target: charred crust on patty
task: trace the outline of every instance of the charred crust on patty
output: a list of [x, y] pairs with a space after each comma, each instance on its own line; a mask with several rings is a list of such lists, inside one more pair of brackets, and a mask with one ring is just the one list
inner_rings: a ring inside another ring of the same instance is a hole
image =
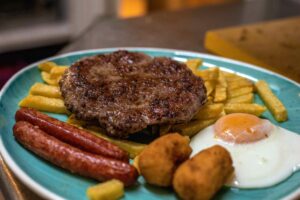
[[130, 134], [141, 130], [151, 125], [180, 123], [189, 121], [206, 101], [206, 90], [202, 79], [194, 75], [190, 69], [184, 64], [165, 57], [152, 58], [146, 54], [134, 52], [122, 51], [117, 51], [109, 54], [97, 55], [81, 59], [73, 64], [67, 69], [59, 83], [63, 98], [66, 106], [69, 111], [75, 114], [76, 118], [84, 120], [97, 120], [102, 128], [104, 128], [109, 135], [122, 138], [126, 137]]

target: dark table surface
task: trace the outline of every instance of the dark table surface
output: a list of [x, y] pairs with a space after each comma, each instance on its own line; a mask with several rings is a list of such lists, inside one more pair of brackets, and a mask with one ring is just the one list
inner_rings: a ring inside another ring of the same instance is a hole
[[[300, 0], [249, 0], [247, 1], [217, 6], [213, 6], [175, 12], [157, 12], [144, 17], [123, 20], [108, 16], [97, 19], [82, 35], [74, 40], [65, 48], [60, 53], [89, 49], [113, 47], [151, 47], [170, 48], [197, 51], [204, 52], [203, 45], [204, 35], [207, 30], [212, 29], [256, 22], [298, 15], [300, 15]], [[35, 195], [28, 188], [18, 181], [3, 162], [0, 158], [0, 173], [1, 177], [0, 186], [5, 199], [40, 199]]]
[[250, 0], [242, 2], [233, 3], [216, 6], [211, 6], [188, 10], [173, 12], [163, 12], [151, 13], [147, 16], [123, 20], [112, 17], [103, 17], [96, 20], [81, 36], [77, 38], [69, 45], [60, 52], [62, 53], [80, 50], [111, 47], [150, 47], [171, 48], [204, 52], [204, 35], [207, 30], [256, 22], [299, 15], [300, 15], [300, 4], [299, 0]]

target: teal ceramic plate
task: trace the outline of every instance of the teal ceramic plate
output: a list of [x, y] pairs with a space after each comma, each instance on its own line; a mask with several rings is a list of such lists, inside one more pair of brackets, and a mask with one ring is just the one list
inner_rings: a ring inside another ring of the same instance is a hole
[[[34, 63], [17, 73], [3, 88], [0, 95], [0, 134], [1, 132], [0, 147], [1, 153], [5, 161], [18, 178], [30, 188], [40, 195], [49, 199], [86, 199], [86, 188], [97, 183], [93, 180], [84, 178], [70, 173], [59, 168], [36, 156], [32, 153], [25, 149], [13, 139], [12, 128], [15, 122], [14, 115], [18, 107], [18, 102], [26, 96], [32, 84], [36, 82], [42, 82], [39, 71], [37, 67], [38, 63]], [[185, 51], [150, 48], [117, 48], [120, 49], [127, 49], [131, 51], [139, 51], [154, 56], [166, 56], [181, 61], [192, 58], [200, 58], [204, 60], [204, 67], [220, 66], [225, 70], [236, 72], [253, 80], [262, 79], [266, 80], [270, 85], [272, 89], [288, 108], [289, 120], [280, 124], [275, 121], [268, 111], [263, 115], [277, 125], [300, 134], [300, 85], [284, 77], [266, 70], [244, 63], [215, 56]], [[245, 190], [233, 188], [222, 188], [215, 197], [215, 199], [228, 199], [232, 200], [237, 199], [251, 200], [256, 199], [272, 199], [291, 198], [300, 193], [300, 170], [281, 183], [269, 188]], [[140, 177], [136, 186], [126, 189], [126, 193], [123, 199], [141, 199], [145, 200], [156, 199], [176, 199], [177, 197], [171, 189], [166, 189], [150, 186]], [[118, 49], [114, 48], [112, 49], [104, 49], [83, 51], [66, 54], [46, 59], [55, 62], [61, 65], [69, 65], [80, 58], [97, 54], [109, 53]], [[61, 120], [67, 120], [64, 115], [51, 115]], [[261, 103], [257, 97], [256, 102]]]

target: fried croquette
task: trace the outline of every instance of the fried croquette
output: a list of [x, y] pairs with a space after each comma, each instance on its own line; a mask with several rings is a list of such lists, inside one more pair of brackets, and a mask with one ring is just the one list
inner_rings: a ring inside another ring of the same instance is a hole
[[181, 135], [177, 133], [171, 133], [163, 136], [157, 139], [145, 148], [139, 156], [138, 164], [139, 168], [141, 174], [149, 184], [166, 187], [171, 185], [174, 173], [177, 167], [184, 161], [189, 158], [192, 151], [191, 147], [189, 145], [189, 138]]
[[211, 199], [214, 195], [222, 186], [226, 181], [232, 174], [234, 170], [231, 157], [228, 151], [224, 148], [218, 145], [213, 146], [200, 152], [190, 159], [181, 164], [176, 171], [174, 175], [173, 182], [173, 186], [175, 190], [179, 197], [185, 200], [206, 200]]

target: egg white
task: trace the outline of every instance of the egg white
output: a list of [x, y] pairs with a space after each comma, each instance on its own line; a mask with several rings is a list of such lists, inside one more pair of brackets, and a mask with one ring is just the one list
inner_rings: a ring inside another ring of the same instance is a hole
[[213, 125], [206, 128], [193, 137], [190, 144], [193, 150], [192, 156], [202, 150], [217, 144], [222, 146], [230, 152], [235, 170], [235, 172], [231, 180], [228, 181], [227, 185], [240, 188], [259, 188], [271, 186], [281, 182], [288, 177], [295, 171], [299, 169], [300, 165], [300, 135], [280, 127], [274, 126], [273, 130], [268, 138], [256, 142], [244, 144], [230, 144], [214, 137]]

